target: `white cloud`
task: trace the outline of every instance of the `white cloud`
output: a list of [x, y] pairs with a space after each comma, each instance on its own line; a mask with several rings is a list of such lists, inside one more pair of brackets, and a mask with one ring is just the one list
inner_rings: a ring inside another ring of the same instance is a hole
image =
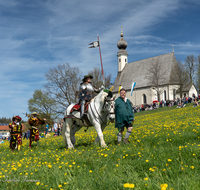
[[[0, 98], [4, 98], [12, 97], [15, 101], [19, 99], [23, 109], [27, 109], [27, 101], [33, 93], [34, 89], [41, 88], [45, 81], [45, 73], [48, 69], [67, 62], [74, 66], [79, 67], [84, 74], [94, 67], [100, 67], [100, 61], [98, 49], [89, 49], [87, 44], [96, 40], [99, 33], [104, 67], [106, 73], [112, 73], [114, 79], [117, 73], [117, 42], [120, 38], [120, 27], [123, 26], [124, 38], [128, 43], [127, 51], [130, 56], [130, 61], [134, 61], [132, 57], [140, 58], [145, 55], [151, 56], [157, 54], [167, 53], [171, 51], [171, 45], [175, 44], [175, 51], [180, 52], [185, 52], [184, 50], [188, 48], [195, 50], [199, 48], [198, 43], [181, 41], [167, 38], [161, 34], [159, 35], [155, 33], [155, 28], [160, 24], [164, 23], [167, 18], [176, 18], [175, 16], [182, 5], [182, 1], [176, 0], [140, 0], [135, 1], [129, 0], [124, 1], [118, 0], [106, 1], [108, 0], [96, 1], [89, 0], [81, 1], [49, 0], [44, 3], [43, 1], [33, 2], [27, 4], [23, 1], [8, 1], [0, 0], [0, 10], [2, 13], [0, 23], [0, 47], [1, 55], [0, 82], [1, 90], [5, 90], [0, 96]], [[10, 106], [11, 98], [6, 105]], [[14, 94], [16, 88], [16, 84], [18, 84], [18, 88]], [[7, 97], [5, 91], [10, 95]], [[10, 113], [7, 110], [6, 114]], [[5, 106], [4, 102], [1, 103]]]

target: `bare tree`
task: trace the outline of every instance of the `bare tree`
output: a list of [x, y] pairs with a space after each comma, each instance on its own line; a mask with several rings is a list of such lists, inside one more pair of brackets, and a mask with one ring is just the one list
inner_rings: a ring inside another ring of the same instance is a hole
[[189, 74], [190, 82], [191, 84], [193, 81], [193, 79], [195, 72], [196, 63], [197, 59], [193, 56], [195, 55], [189, 55], [191, 56], [187, 56], [185, 60], [185, 66]]
[[[102, 73], [100, 69], [101, 68], [95, 67], [93, 67], [95, 68], [87, 73], [90, 74], [93, 76], [92, 82], [95, 87], [98, 88], [103, 84], [103, 80]], [[105, 73], [104, 72], [105, 80], [105, 88], [110, 88], [111, 84], [112, 86], [111, 79], [111, 75], [110, 73], [107, 77]]]
[[[46, 118], [48, 123], [53, 123], [56, 118], [60, 115], [53, 110], [58, 110], [56, 109], [57, 107], [56, 102], [51, 99], [48, 95], [41, 90], [39, 89], [40, 90], [35, 90], [32, 97], [28, 101], [28, 108], [30, 112], [32, 112], [37, 111], [40, 115], [41, 118]], [[44, 130], [44, 126], [39, 126], [40, 129]]]
[[149, 84], [156, 92], [158, 101], [160, 101], [160, 94], [162, 94], [163, 90], [161, 86], [162, 85], [163, 85], [165, 81], [164, 80], [165, 73], [162, 68], [160, 62], [159, 64], [159, 59], [157, 59], [156, 62], [152, 63], [151, 67], [148, 70], [148, 74], [147, 79], [148, 77]]
[[197, 77], [196, 80], [197, 78], [196, 83], [198, 90], [199, 94], [200, 92], [200, 54], [197, 59], [197, 74], [196, 72], [197, 76], [196, 74]]
[[180, 60], [173, 66], [170, 78], [170, 81], [174, 83], [172, 84], [176, 84], [179, 85], [180, 95], [181, 99], [182, 98], [183, 86], [184, 84], [188, 84], [190, 82], [188, 70], [185, 67], [181, 62]]
[[46, 73], [47, 84], [45, 85], [45, 89], [47, 93], [51, 98], [53, 100], [59, 105], [59, 110], [58, 108], [57, 113], [64, 113], [65, 110], [69, 104], [78, 102], [77, 101], [77, 91], [81, 82], [81, 75], [82, 75], [78, 67], [71, 67], [69, 63], [65, 63], [67, 64], [58, 65], [56, 68], [52, 69], [48, 69], [50, 70]]

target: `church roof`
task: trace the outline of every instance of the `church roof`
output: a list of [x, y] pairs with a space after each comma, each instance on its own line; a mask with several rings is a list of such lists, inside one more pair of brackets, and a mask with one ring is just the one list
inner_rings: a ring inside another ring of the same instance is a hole
[[149, 81], [147, 76], [149, 75], [149, 70], [153, 64], [157, 61], [161, 64], [161, 68], [165, 71], [166, 71], [164, 76], [163, 77], [164, 82], [163, 85], [170, 84], [170, 78], [172, 67], [175, 63], [177, 63], [174, 53], [173, 52], [171, 53], [165, 54], [145, 59], [138, 61], [127, 63], [122, 71], [118, 73], [117, 78], [116, 76], [113, 92], [117, 92], [121, 84], [126, 90], [130, 90], [133, 82], [136, 82], [135, 89], [140, 88], [148, 87], [150, 86]]
[[[195, 84], [191, 83], [188, 83], [190, 84], [184, 84], [182, 90], [182, 92], [186, 92], [190, 91], [191, 87], [193, 87], [191, 86]], [[180, 88], [175, 92], [179, 93], [180, 92]], [[194, 85], [194, 87], [195, 87], [195, 86]]]

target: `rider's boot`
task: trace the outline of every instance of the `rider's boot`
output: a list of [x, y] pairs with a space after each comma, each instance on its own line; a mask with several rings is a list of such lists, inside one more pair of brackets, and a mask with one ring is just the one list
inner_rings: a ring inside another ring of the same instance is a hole
[[81, 105], [80, 115], [81, 119], [84, 119], [85, 115], [84, 113], [85, 105], [85, 100], [82, 100]]

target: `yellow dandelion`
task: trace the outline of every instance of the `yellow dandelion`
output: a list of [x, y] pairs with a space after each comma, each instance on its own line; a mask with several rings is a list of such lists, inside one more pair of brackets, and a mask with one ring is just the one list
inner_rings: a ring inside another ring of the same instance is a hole
[[168, 186], [168, 184], [162, 184], [160, 185], [161, 189], [162, 190], [166, 190]]
[[143, 179], [147, 181], [148, 179], [148, 177], [146, 177]]
[[40, 185], [40, 182], [37, 182], [36, 185]]
[[129, 188], [134, 188], [136, 186], [133, 184], [129, 184]]
[[125, 183], [123, 186], [126, 188], [130, 187], [129, 186], [129, 183]]

